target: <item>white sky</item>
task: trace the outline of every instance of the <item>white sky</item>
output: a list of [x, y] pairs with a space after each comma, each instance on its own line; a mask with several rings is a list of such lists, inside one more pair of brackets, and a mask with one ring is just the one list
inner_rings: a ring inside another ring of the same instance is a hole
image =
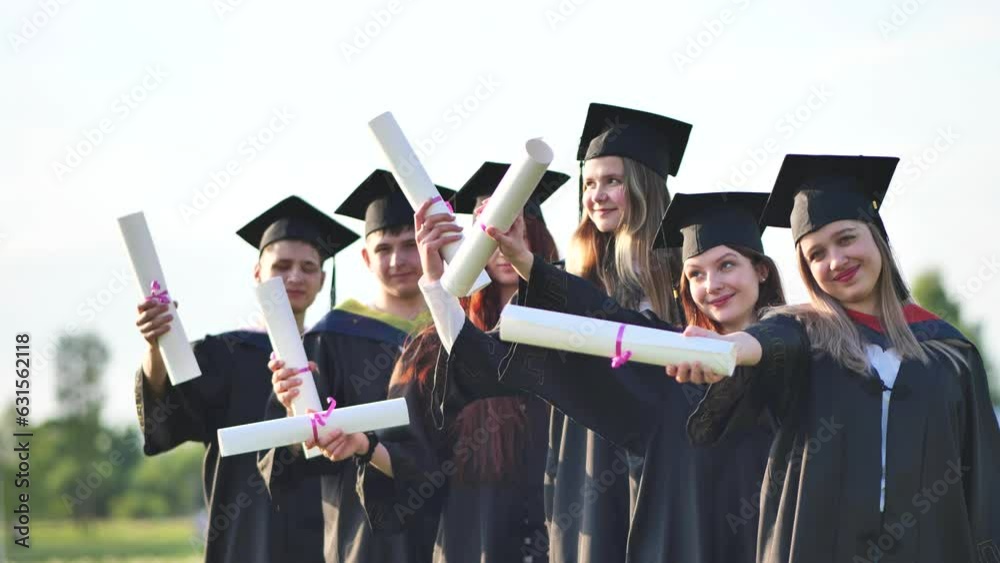
[[[991, 167], [997, 159], [1000, 124], [1000, 7], [996, 2], [728, 0], [696, 3], [593, 0], [491, 3], [394, 1], [280, 3], [246, 0], [220, 17], [220, 2], [69, 2], [48, 18], [37, 0], [6, 0], [0, 7], [0, 253], [3, 337], [10, 355], [15, 332], [30, 331], [34, 342], [33, 423], [54, 412], [52, 342], [71, 326], [98, 332], [114, 351], [107, 379], [107, 418], [115, 424], [135, 420], [131, 381], [144, 345], [133, 324], [138, 295], [114, 218], [138, 210], [145, 211], [189, 336], [193, 338], [242, 326], [254, 311], [250, 271], [256, 255], [233, 231], [266, 207], [294, 192], [330, 213], [373, 168], [386, 166], [365, 125], [370, 118], [391, 109], [413, 143], [426, 142], [423, 162], [437, 183], [457, 187], [485, 160], [514, 160], [528, 137], [544, 136], [558, 154], [552, 168], [574, 174], [570, 186], [544, 206], [560, 247], [565, 247], [575, 219], [576, 146], [588, 103], [600, 101], [662, 113], [695, 124], [689, 148], [671, 191], [769, 190], [785, 152], [903, 156], [883, 214], [906, 275], [939, 266], [952, 292], [964, 288], [964, 312], [988, 324], [987, 352], [1000, 360], [1000, 264], [982, 269], [1000, 254], [995, 228], [1000, 216]], [[338, 260], [338, 295], [368, 298], [372, 282], [353, 247]], [[779, 260], [792, 299], [802, 299], [788, 231], [772, 230], [764, 236], [768, 252]], [[109, 131], [80, 163], [59, 176], [53, 168], [101, 122]], [[288, 124], [251, 157], [243, 142], [270, 123], [274, 111], [286, 112]], [[203, 189], [232, 160], [240, 161], [240, 172], [220, 191]], [[308, 317], [312, 323], [325, 311], [325, 292]], [[746, 179], [732, 178], [741, 165], [751, 174]], [[186, 218], [183, 209], [204, 207]]]

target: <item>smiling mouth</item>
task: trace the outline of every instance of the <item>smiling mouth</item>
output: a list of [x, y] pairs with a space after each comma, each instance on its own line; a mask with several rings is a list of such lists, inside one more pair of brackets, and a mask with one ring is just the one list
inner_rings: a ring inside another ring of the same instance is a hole
[[724, 305], [730, 301], [735, 294], [730, 294], [730, 295], [710, 301], [709, 302], [710, 306], [720, 307]]
[[846, 282], [851, 281], [860, 268], [860, 264], [834, 277], [834, 280], [838, 282]]

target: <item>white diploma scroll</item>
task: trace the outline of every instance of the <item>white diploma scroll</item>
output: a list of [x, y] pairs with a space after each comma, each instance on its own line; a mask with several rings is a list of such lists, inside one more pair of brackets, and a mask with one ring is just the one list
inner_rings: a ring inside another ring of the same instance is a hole
[[119, 227], [128, 252], [133, 270], [139, 285], [140, 296], [144, 298], [149, 297], [154, 281], [159, 287], [158, 293], [167, 301], [168, 313], [173, 316], [169, 331], [158, 338], [158, 346], [166, 367], [171, 383], [177, 385], [199, 377], [201, 372], [179, 316], [171, 298], [167, 292], [168, 288], [145, 217], [141, 211], [118, 218]]
[[[390, 112], [386, 112], [369, 121], [369, 127], [389, 162], [389, 167], [413, 209], [418, 210], [427, 200], [435, 200], [428, 210], [427, 215], [446, 213], [451, 214], [451, 210], [440, 195], [403, 132]], [[453, 242], [440, 249], [447, 264], [453, 261], [460, 246], [460, 242]], [[489, 285], [490, 279], [485, 270], [481, 270], [478, 275], [468, 294], [473, 293]]]
[[[275, 277], [256, 285], [255, 290], [256, 298], [264, 318], [268, 335], [277, 359], [284, 361], [286, 368], [300, 369], [309, 367], [303, 344], [282, 277]], [[295, 376], [301, 378], [302, 384], [297, 387], [299, 394], [291, 401], [294, 415], [308, 414], [308, 408], [315, 412], [324, 411], [312, 372], [305, 371]], [[306, 458], [312, 458], [322, 454], [318, 448], [306, 449]]]
[[514, 305], [506, 305], [502, 311], [499, 325], [501, 340], [576, 353], [613, 358], [629, 352], [628, 361], [664, 366], [682, 363], [700, 362], [704, 367], [722, 375], [732, 375], [736, 364], [736, 348], [731, 342], [699, 337], [686, 337], [679, 333]]
[[[313, 437], [313, 427], [315, 423], [318, 435], [322, 437], [334, 430], [339, 429], [346, 433], [366, 432], [410, 424], [406, 399], [400, 398], [335, 409], [328, 414], [322, 413], [296, 416], [219, 429], [218, 434], [221, 455], [225, 457], [286, 446], [306, 441]], [[313, 422], [316, 416], [324, 418], [323, 423]]]
[[[256, 298], [263, 314], [268, 333], [276, 358], [284, 362], [286, 368], [308, 368], [308, 361], [294, 315], [281, 277], [275, 277], [256, 285], [255, 290]], [[298, 387], [299, 393], [292, 402], [293, 413], [297, 415], [306, 414], [308, 409], [318, 412], [324, 411], [311, 370], [298, 375], [304, 382]]]
[[518, 166], [509, 168], [483, 211], [478, 217], [475, 225], [465, 238], [441, 279], [442, 286], [455, 297], [463, 297], [469, 294], [476, 281], [477, 276], [484, 268], [497, 246], [497, 242], [486, 234], [483, 227], [492, 226], [501, 231], [507, 231], [523, 208], [545, 173], [554, 156], [550, 147], [540, 139], [531, 139], [525, 145], [526, 157]]

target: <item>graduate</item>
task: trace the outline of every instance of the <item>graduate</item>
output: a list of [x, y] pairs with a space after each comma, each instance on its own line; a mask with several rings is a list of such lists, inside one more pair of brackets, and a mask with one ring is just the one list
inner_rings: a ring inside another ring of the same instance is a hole
[[[292, 559], [303, 562], [322, 562], [322, 520], [318, 479], [304, 479], [290, 489], [282, 506], [273, 506], [252, 456], [220, 457], [217, 429], [262, 421], [271, 386], [271, 373], [267, 366], [272, 347], [265, 330], [237, 330], [210, 336], [192, 343], [202, 376], [174, 387], [170, 382], [156, 341], [170, 330], [172, 318], [165, 303], [151, 297], [138, 305], [137, 327], [149, 345], [136, 376], [136, 407], [144, 439], [144, 454], [157, 455], [188, 441], [203, 442], [207, 448], [203, 472], [208, 521], [205, 561], [209, 563], [281, 562]], [[360, 237], [294, 195], [277, 204], [239, 230], [238, 235], [260, 252], [252, 273], [257, 283], [276, 277], [282, 277], [297, 324], [302, 331], [305, 314], [326, 281], [322, 263]]]
[[[500, 563], [515, 561], [546, 562], [547, 543], [543, 505], [543, 479], [546, 459], [549, 407], [535, 397], [503, 389], [503, 395], [484, 398], [462, 394], [450, 382], [449, 352], [468, 312], [470, 322], [483, 331], [494, 328], [501, 310], [518, 288], [517, 274], [497, 251], [485, 266], [493, 283], [460, 302], [445, 291], [439, 281], [443, 271], [440, 247], [459, 239], [460, 228], [449, 214], [426, 216], [426, 203], [414, 216], [424, 269], [420, 286], [434, 313], [434, 302], [449, 301], [458, 311], [441, 332], [431, 325], [409, 344], [395, 369], [388, 396], [406, 398], [414, 417], [409, 426], [380, 432], [380, 443], [388, 449], [389, 472], [377, 459], [363, 470], [363, 500], [376, 530], [394, 530], [408, 525], [417, 512], [440, 514], [433, 561]], [[526, 244], [548, 260], [557, 258], [557, 249], [541, 213], [540, 204], [569, 179], [567, 175], [549, 171], [544, 174], [526, 206], [528, 214]], [[482, 199], [494, 192], [510, 165], [487, 162], [468, 180], [452, 200], [456, 212], [471, 213]], [[414, 491], [434, 490], [434, 497], [424, 502]]]
[[[756, 533], [756, 496], [760, 490], [773, 430], [766, 413], [714, 449], [694, 448], [685, 436], [686, 421], [704, 394], [704, 389], [659, 378], [661, 367], [626, 362], [622, 365], [594, 356], [553, 351], [515, 344], [499, 368], [502, 383], [534, 392], [580, 423], [645, 460], [634, 492], [627, 562], [751, 562], [755, 559]], [[758, 220], [768, 195], [730, 192], [676, 195], [663, 220], [658, 243], [682, 249], [683, 270], [680, 282], [680, 299], [689, 323], [731, 333], [746, 327], [766, 308], [784, 303], [779, 274], [773, 261], [764, 254]], [[547, 266], [520, 243], [515, 229], [510, 233], [497, 235], [502, 250], [527, 283], [521, 288], [527, 306], [667, 330], [681, 330], [655, 316], [625, 309], [587, 281]]]
[[[350, 298], [331, 311], [304, 336], [304, 344], [315, 360], [315, 380], [321, 398], [333, 397], [337, 408], [385, 400], [392, 369], [407, 337], [431, 322], [417, 283], [422, 271], [414, 234], [413, 210], [390, 172], [377, 169], [342, 203], [336, 213], [365, 221], [365, 245], [361, 252], [364, 262], [377, 281], [374, 301], [369, 305]], [[434, 522], [412, 527], [407, 533], [374, 536], [356, 492], [358, 466], [351, 456], [337, 456], [328, 448], [324, 456], [306, 461], [300, 445], [270, 450], [261, 456], [260, 468], [274, 499], [283, 496], [285, 489], [312, 475], [321, 475], [325, 527], [324, 550], [327, 563], [394, 563], [429, 560]], [[270, 364], [275, 396], [269, 407], [269, 418], [283, 417], [290, 412], [291, 401], [298, 393], [302, 376], [275, 359]], [[356, 440], [366, 440], [363, 456], [374, 456], [375, 436], [372, 432], [370, 448], [365, 435], [356, 435]], [[438, 187], [444, 198], [451, 197], [454, 192]], [[327, 447], [337, 436], [333, 436], [319, 446]]]
[[[596, 284], [626, 307], [649, 310], [666, 321], [680, 322], [680, 314], [671, 290], [679, 270], [679, 261], [661, 252], [650, 252], [660, 221], [670, 200], [665, 178], [678, 172], [692, 126], [670, 118], [638, 110], [602, 104], [590, 104], [576, 158], [581, 161], [580, 180], [581, 220], [573, 235], [567, 259], [567, 270]], [[642, 462], [567, 417], [557, 416], [552, 419], [550, 459], [546, 476], [546, 503], [549, 524], [550, 556], [552, 561], [604, 562], [624, 560], [631, 510], [630, 483], [638, 484]]]
[[766, 407], [776, 413], [781, 423], [772, 448], [762, 491], [758, 559], [761, 563], [890, 562], [925, 563], [944, 561], [986, 563], [1000, 560], [1000, 430], [992, 411], [983, 360], [974, 346], [954, 327], [913, 303], [894, 258], [878, 211], [899, 159], [882, 157], [787, 155], [762, 218], [767, 225], [791, 228], [801, 275], [810, 297], [807, 304], [781, 308], [747, 330], [722, 336], [703, 329], [689, 329], [688, 334], [726, 339], [736, 344], [739, 364], [753, 368], [724, 379], [695, 364], [670, 365], [666, 372], [680, 381], [715, 382], [689, 423], [690, 437], [698, 444], [712, 444], [745, 427]]

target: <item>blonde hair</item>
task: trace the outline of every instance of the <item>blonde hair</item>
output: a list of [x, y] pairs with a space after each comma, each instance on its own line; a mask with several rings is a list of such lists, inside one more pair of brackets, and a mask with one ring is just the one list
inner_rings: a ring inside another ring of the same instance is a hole
[[[797, 244], [798, 268], [810, 298], [810, 303], [772, 308], [765, 316], [784, 314], [794, 316], [804, 323], [812, 349], [824, 352], [851, 371], [862, 374], [871, 374], [871, 369], [860, 331], [848, 315], [842, 304], [821, 289], [812, 274], [800, 243]], [[877, 228], [872, 223], [865, 223], [870, 231], [881, 256], [882, 267], [875, 288], [878, 304], [878, 317], [892, 348], [896, 350], [902, 359], [914, 359], [928, 365], [932, 355], [941, 355], [948, 359], [957, 370], [960, 365], [968, 365], [957, 347], [965, 347], [963, 343], [956, 341], [918, 341], [906, 320], [903, 310], [904, 303], [900, 298], [899, 285], [902, 278], [888, 243]]]
[[670, 201], [665, 178], [630, 158], [621, 157], [624, 164], [623, 181], [629, 204], [624, 211], [621, 223], [613, 233], [602, 233], [586, 215], [582, 216], [571, 242], [567, 258], [567, 270], [603, 287], [605, 291], [625, 307], [636, 309], [644, 298], [649, 299], [653, 312], [665, 321], [679, 323], [681, 318], [673, 293], [674, 281], [681, 269], [678, 250], [652, 250], [661, 220]]

